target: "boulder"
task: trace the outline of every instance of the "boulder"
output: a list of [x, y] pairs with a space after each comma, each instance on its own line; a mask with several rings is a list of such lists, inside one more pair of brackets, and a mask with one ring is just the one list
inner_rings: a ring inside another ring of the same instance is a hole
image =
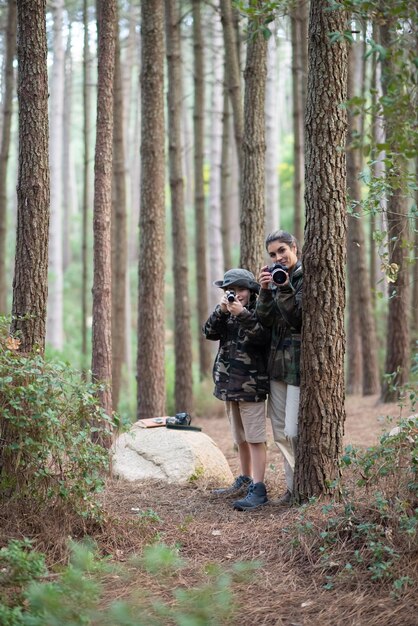
[[225, 457], [214, 441], [203, 432], [174, 429], [169, 429], [164, 427], [154, 428], [143, 428], [137, 423], [117, 438], [114, 444], [112, 470], [113, 475], [130, 481], [152, 479], [179, 484], [193, 482], [202, 486], [213, 484], [222, 486], [230, 484], [233, 480], [232, 472]]

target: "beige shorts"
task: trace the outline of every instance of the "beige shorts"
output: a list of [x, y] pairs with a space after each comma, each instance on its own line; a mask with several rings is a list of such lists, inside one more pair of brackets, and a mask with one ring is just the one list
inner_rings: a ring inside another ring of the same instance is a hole
[[267, 440], [266, 425], [266, 409], [264, 401], [256, 402], [244, 402], [226, 401], [226, 411], [230, 424], [234, 443], [238, 445], [244, 442], [253, 443], [265, 443]]

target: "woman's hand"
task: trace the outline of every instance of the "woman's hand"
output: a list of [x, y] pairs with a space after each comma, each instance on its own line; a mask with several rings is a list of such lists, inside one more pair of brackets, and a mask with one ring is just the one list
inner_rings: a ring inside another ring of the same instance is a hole
[[270, 272], [268, 270], [268, 265], [262, 267], [259, 274], [258, 281], [261, 287], [261, 289], [263, 289], [267, 290], [272, 280]]

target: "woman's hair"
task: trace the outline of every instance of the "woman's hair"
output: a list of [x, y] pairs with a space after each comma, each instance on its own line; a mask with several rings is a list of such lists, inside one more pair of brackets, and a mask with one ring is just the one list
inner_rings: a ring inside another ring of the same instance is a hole
[[282, 230], [277, 230], [270, 233], [266, 238], [265, 242], [266, 250], [268, 249], [269, 244], [275, 241], [280, 241], [290, 246], [288, 247], [296, 246], [297, 256], [299, 259], [301, 253], [297, 239], [290, 233], [286, 231]]

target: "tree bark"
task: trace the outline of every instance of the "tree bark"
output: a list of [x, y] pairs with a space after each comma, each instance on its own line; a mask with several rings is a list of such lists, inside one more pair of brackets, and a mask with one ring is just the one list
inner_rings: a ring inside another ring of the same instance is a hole
[[[240, 267], [250, 270], [256, 275], [263, 263], [265, 206], [264, 202], [265, 184], [265, 154], [266, 150], [265, 135], [265, 94], [267, 70], [267, 41], [260, 32], [251, 32], [247, 45], [247, 53], [245, 73], [244, 124], [242, 177], [241, 208], [240, 225], [241, 229], [240, 258]], [[254, 21], [250, 26], [250, 31], [260, 26]]]
[[[93, 224], [94, 246], [93, 275], [93, 315], [92, 338], [92, 378], [104, 386], [99, 394], [100, 404], [109, 417], [112, 413], [112, 353], [111, 330], [111, 218], [112, 198], [111, 194], [112, 180], [113, 101], [113, 89], [115, 54], [116, 0], [101, 0], [98, 4], [98, 84], [94, 184], [94, 209]], [[99, 439], [102, 445], [109, 446], [111, 442], [110, 436]]]
[[191, 317], [188, 287], [187, 238], [185, 212], [184, 187], [182, 165], [183, 150], [181, 120], [184, 94], [183, 93], [180, 21], [178, 0], [165, 0], [166, 40], [167, 46], [168, 82], [169, 162], [172, 217], [172, 241], [174, 253], [173, 258], [174, 312], [175, 386], [175, 412], [193, 412], [192, 353]]
[[142, 125], [141, 140], [141, 189], [138, 311], [137, 395], [138, 407], [138, 419], [165, 414], [165, 381], [164, 344], [165, 326], [164, 293], [165, 240], [164, 153], [164, 11], [163, 0], [143, 0], [141, 5], [142, 19], [142, 61], [141, 84]]
[[17, 230], [13, 292], [12, 321], [11, 330], [12, 334], [20, 333], [22, 351], [27, 352], [36, 347], [43, 354], [45, 343], [47, 294], [49, 208], [50, 196], [50, 184], [48, 150], [48, 102], [47, 49], [45, 15], [46, 7], [45, 0], [18, 0], [17, 9], [18, 104], [19, 108], [19, 163], [17, 193]]
[[13, 107], [14, 73], [13, 68], [13, 64], [16, 53], [16, 39], [17, 17], [16, 0], [9, 0], [8, 5], [8, 17], [6, 35], [5, 79], [4, 92], [3, 117], [0, 157], [0, 315], [6, 315], [7, 311], [7, 279], [6, 256], [7, 214], [7, 174], [9, 158], [10, 138]]
[[299, 501], [331, 492], [339, 471], [338, 466], [342, 442], [345, 415], [344, 370], [344, 325], [346, 233], [346, 184], [345, 157], [346, 113], [342, 105], [346, 98], [347, 58], [346, 43], [331, 44], [328, 37], [329, 32], [342, 32], [345, 28], [345, 14], [341, 11], [330, 11], [327, 0], [312, 0], [310, 10], [309, 41], [309, 68], [305, 135], [306, 139], [305, 162], [306, 190], [305, 194], [306, 214], [305, 243], [303, 252], [304, 280], [301, 371], [301, 395], [299, 419], [299, 433], [295, 474], [295, 500]]

